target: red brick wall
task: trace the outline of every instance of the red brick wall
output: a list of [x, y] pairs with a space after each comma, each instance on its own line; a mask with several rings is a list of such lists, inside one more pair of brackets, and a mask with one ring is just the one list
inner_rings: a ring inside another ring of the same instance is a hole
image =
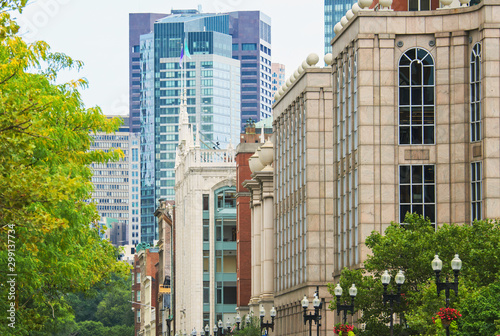
[[[237, 306], [247, 306], [251, 296], [251, 220], [250, 197], [238, 195], [237, 200]], [[236, 157], [237, 173], [236, 171], [237, 183], [237, 192], [240, 193], [248, 192], [248, 190], [242, 186], [242, 182], [251, 179], [251, 172], [248, 165], [248, 160], [253, 153], [238, 153]]]

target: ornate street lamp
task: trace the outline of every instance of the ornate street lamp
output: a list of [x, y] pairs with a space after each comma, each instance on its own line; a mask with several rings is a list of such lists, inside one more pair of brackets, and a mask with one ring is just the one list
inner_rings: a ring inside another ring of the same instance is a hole
[[241, 318], [239, 311], [238, 313], [237, 311], [237, 314], [235, 318], [235, 321], [237, 325], [237, 330], [240, 330]]
[[[432, 267], [435, 272], [436, 276], [436, 281], [437, 293], [439, 297], [441, 291], [445, 289], [446, 308], [449, 308], [450, 302], [450, 290], [454, 290], [457, 297], [458, 295], [458, 289], [459, 279], [458, 281], [460, 271], [462, 267], [462, 262], [457, 253], [451, 262], [451, 267], [454, 273], [454, 282], [449, 282], [447, 275], [445, 283], [440, 281], [440, 275], [442, 268], [442, 263], [437, 253], [431, 263]], [[446, 326], [446, 332], [447, 336], [450, 336], [449, 326]]]
[[208, 324], [206, 324], [205, 328], [205, 332], [206, 336], [210, 336], [210, 328]]
[[228, 317], [226, 324], [227, 334], [229, 335], [231, 331], [231, 324], [229, 319]]
[[223, 334], [223, 324], [222, 320], [219, 320], [218, 323], [218, 328], [219, 334], [217, 335], [222, 336]]
[[217, 324], [214, 324], [213, 331], [213, 335], [216, 336], [217, 336], [218, 326]]
[[337, 299], [336, 305], [337, 315], [338, 316], [340, 315], [340, 311], [343, 311], [343, 324], [346, 324], [347, 320], [347, 312], [350, 311], [351, 313], [351, 317], [354, 313], [354, 300], [357, 294], [357, 289], [354, 283], [353, 283], [351, 287], [349, 288], [349, 292], [351, 299], [351, 304], [341, 304], [340, 301], [341, 295], [342, 297], [343, 290], [339, 284], [335, 287], [334, 292]]
[[247, 327], [251, 324], [252, 314], [253, 312], [251, 311], [250, 313], [246, 315], [245, 321], [246, 323], [246, 327]]
[[264, 328], [266, 329], [266, 335], [268, 335], [268, 331], [270, 327], [273, 332], [274, 330], [274, 320], [276, 315], [276, 311], [273, 305], [272, 309], [271, 307], [270, 314], [272, 321], [270, 324], [267, 319], [265, 323], [264, 322], [265, 310], [263, 305], [261, 305], [260, 312], [260, 327], [261, 333]]
[[320, 313], [322, 306], [322, 302], [319, 298], [319, 287], [318, 285], [315, 293], [313, 301], [313, 306], [315, 311], [314, 314], [310, 313], [306, 313], [309, 305], [309, 301], [305, 295], [301, 303], [304, 313], [303, 311], [304, 324], [308, 324], [306, 323], [309, 322], [309, 335], [312, 336], [312, 322], [314, 321], [317, 327], [317, 335], [319, 336], [320, 332], [320, 325], [321, 327], [320, 321], [322, 317]]
[[[205, 336], [205, 332], [203, 328], [202, 328], [200, 332], [200, 336]], [[206, 335], [209, 336], [211, 335]]]
[[194, 327], [191, 333], [191, 336], [196, 336], [197, 334], [197, 332], [195, 328]]
[[384, 306], [386, 302], [390, 302], [390, 335], [393, 336], [393, 318], [394, 302], [400, 303], [401, 293], [401, 287], [405, 281], [405, 277], [403, 271], [400, 269], [395, 278], [395, 281], [397, 285], [397, 294], [389, 293], [387, 292], [387, 288], [391, 280], [391, 276], [386, 269], [380, 278], [384, 287], [383, 298]]

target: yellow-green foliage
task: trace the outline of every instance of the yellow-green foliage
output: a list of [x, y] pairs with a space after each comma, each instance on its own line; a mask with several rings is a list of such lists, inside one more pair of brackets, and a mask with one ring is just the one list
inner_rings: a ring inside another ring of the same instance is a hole
[[[63, 84], [55, 84], [58, 72], [63, 69], [82, 67], [81, 62], [75, 61], [63, 54], [52, 52], [45, 42], [27, 43], [17, 35], [19, 27], [11, 18], [9, 10], [21, 10], [27, 0], [0, 1], [0, 252], [0, 308], [1, 314], [0, 335], [24, 335], [32, 331], [40, 330], [47, 321], [57, 318], [55, 306], [59, 305], [61, 295], [68, 292], [84, 291], [97, 282], [107, 279], [112, 272], [125, 275], [128, 269], [125, 264], [116, 262], [115, 249], [106, 241], [100, 240], [97, 229], [92, 224], [97, 218], [96, 207], [83, 201], [90, 198], [93, 187], [91, 182], [92, 172], [89, 166], [92, 162], [104, 162], [117, 159], [124, 154], [120, 151], [90, 152], [91, 132], [101, 131], [112, 132], [121, 124], [119, 119], [107, 120], [99, 108], [85, 108], [78, 90], [88, 84], [82, 79]], [[16, 329], [6, 327], [4, 316], [8, 306], [6, 281], [9, 273], [16, 273]], [[9, 248], [15, 259], [15, 271], [7, 272], [8, 257], [8, 245], [16, 245]]]

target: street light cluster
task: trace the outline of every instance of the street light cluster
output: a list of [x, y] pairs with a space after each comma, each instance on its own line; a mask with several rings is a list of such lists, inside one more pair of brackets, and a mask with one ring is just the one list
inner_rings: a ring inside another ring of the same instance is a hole
[[[213, 336], [221, 336], [225, 334], [228, 335], [231, 333], [232, 325], [228, 318], [225, 329], [224, 328], [224, 324], [222, 320], [219, 320], [218, 323], [213, 326]], [[201, 330], [199, 334], [201, 336], [210, 336], [210, 332], [211, 330], [208, 324], [206, 324], [204, 329]], [[235, 322], [237, 326], [237, 330], [240, 330], [241, 318], [239, 311], [235, 318]], [[245, 321], [247, 326], [251, 323], [251, 318], [250, 314], [247, 314]], [[193, 336], [198, 336], [196, 329], [194, 327], [190, 335]], [[177, 333], [176, 336], [180, 336]], [[276, 314], [276, 311], [273, 312]]]
[[[439, 295], [442, 290], [445, 290], [446, 306], [448, 309], [450, 302], [450, 290], [455, 291], [455, 294], [458, 295], [458, 283], [459, 273], [462, 266], [462, 262], [457, 253], [451, 262], [451, 267], [454, 273], [454, 282], [449, 282], [447, 277], [445, 282], [440, 281], [440, 273], [442, 269], [442, 263], [437, 254], [431, 264], [436, 276], [436, 280], [437, 294]], [[388, 286], [391, 281], [391, 276], [387, 270], [385, 270], [380, 278], [384, 288], [383, 295], [383, 300], [384, 306], [388, 301], [390, 305], [390, 335], [392, 336], [394, 327], [393, 325], [394, 303], [399, 304], [401, 301], [402, 292], [401, 288], [405, 281], [405, 276], [402, 270], [399, 270], [395, 277], [395, 282], [397, 286], [397, 293], [388, 293]], [[346, 324], [348, 310], [353, 316], [354, 310], [354, 300], [357, 294], [357, 290], [354, 283], [349, 290], [351, 300], [351, 304], [341, 304], [340, 299], [342, 295], [343, 291], [341, 286], [338, 283], [334, 290], [335, 295], [337, 298], [336, 307], [338, 317], [343, 310], [343, 324]], [[306, 315], [305, 310], [308, 304], [306, 297], [303, 301], [304, 313], [304, 324], [306, 321]], [[446, 326], [446, 332], [447, 336], [450, 336], [449, 326]], [[304, 303], [306, 304], [304, 308]]]
[[[447, 276], [445, 282], [440, 281], [440, 274], [443, 266], [442, 262], [436, 254], [431, 264], [435, 272], [437, 292], [438, 296], [442, 290], [445, 290], [446, 306], [448, 309], [450, 302], [450, 290], [454, 290], [458, 296], [458, 283], [459, 273], [462, 266], [462, 262], [457, 253], [451, 262], [451, 267], [454, 273], [454, 282], [449, 282]], [[393, 336], [393, 327], [394, 303], [399, 304], [401, 301], [402, 292], [401, 288], [406, 279], [403, 271], [399, 270], [394, 279], [397, 286], [397, 293], [388, 293], [388, 288], [392, 277], [386, 269], [381, 276], [381, 281], [384, 287], [383, 294], [383, 300], [384, 306], [388, 301], [390, 305], [390, 335]], [[304, 324], [309, 323], [309, 335], [312, 336], [312, 322], [315, 322], [318, 336], [320, 335], [320, 322], [322, 317], [320, 312], [324, 303], [319, 297], [319, 288], [317, 285], [313, 301], [314, 313], [308, 313], [309, 303], [307, 296], [302, 299], [301, 304], [303, 308], [303, 314]], [[354, 282], [349, 289], [349, 294], [351, 298], [350, 304], [340, 302], [343, 290], [339, 283], [335, 288], [334, 292], [337, 299], [336, 303], [337, 317], [343, 311], [343, 324], [346, 324], [348, 312], [354, 315], [354, 301], [357, 294], [357, 289]], [[266, 329], [266, 336], [271, 328], [273, 332], [275, 319], [277, 312], [273, 306], [270, 311], [271, 323], [267, 319], [264, 323], [266, 312], [262, 304], [259, 311], [260, 319], [260, 330]], [[213, 336], [222, 336], [224, 328], [222, 320], [219, 320], [217, 324], [213, 326]], [[207, 323], [204, 330], [200, 331], [200, 336], [210, 336], [210, 329]], [[240, 330], [241, 318], [239, 312], [235, 318], [237, 326], [237, 330]], [[226, 324], [227, 334], [231, 333], [231, 324], [228, 319]], [[245, 320], [248, 326], [251, 321], [251, 317], [249, 313]], [[197, 333], [194, 327], [191, 335], [196, 336]], [[447, 325], [446, 330], [447, 336], [451, 334]]]

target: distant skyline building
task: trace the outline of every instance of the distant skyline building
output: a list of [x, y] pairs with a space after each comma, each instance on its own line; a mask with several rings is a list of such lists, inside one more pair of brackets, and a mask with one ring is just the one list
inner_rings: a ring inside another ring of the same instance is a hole
[[285, 75], [285, 65], [278, 63], [272, 63], [271, 70], [272, 74], [271, 93], [273, 104], [274, 102], [274, 97], [276, 93], [277, 93], [280, 87], [284, 85], [286, 80]]
[[124, 124], [117, 132], [112, 134], [100, 133], [93, 135], [94, 142], [91, 146], [91, 150], [102, 150], [107, 152], [110, 148], [121, 149], [125, 156], [117, 162], [95, 163], [90, 166], [94, 172], [92, 179], [95, 189], [92, 195], [92, 200], [96, 202], [98, 212], [101, 218], [101, 226], [108, 225], [103, 238], [109, 239], [114, 246], [136, 245], [141, 241], [139, 214], [140, 209], [139, 202], [139, 134], [129, 132], [128, 118], [124, 118]]

